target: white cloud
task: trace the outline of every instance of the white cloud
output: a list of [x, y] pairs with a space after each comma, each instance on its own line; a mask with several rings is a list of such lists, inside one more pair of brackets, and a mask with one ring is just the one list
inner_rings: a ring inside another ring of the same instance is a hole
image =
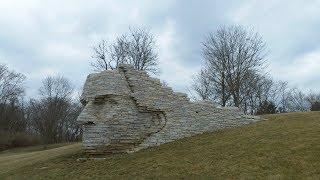
[[286, 80], [293, 84], [294, 85], [304, 89], [307, 89], [311, 87], [318, 88], [319, 90], [320, 86], [319, 81], [316, 80], [320, 78], [320, 49], [317, 50], [313, 51], [297, 57], [294, 59], [289, 63], [282, 67], [274, 67], [273, 69], [273, 73], [279, 75], [280, 79]]
[[61, 63], [61, 60], [65, 62], [65, 61], [74, 62], [82, 61], [86, 60], [87, 57], [88, 59], [88, 54], [90, 54], [89, 50], [90, 49], [86, 47], [82, 47], [76, 44], [69, 44], [65, 42], [48, 42], [43, 48], [41, 51], [41, 53], [43, 53], [45, 59], [54, 59], [55, 62], [60, 63]]
[[[320, 6], [320, 0], [308, 1], [279, 1], [275, 0], [267, 1], [248, 0], [244, 1], [209, 1], [201, 3], [187, 3], [183, 1], [173, 1], [169, 0], [159, 1], [135, 1], [96, 0], [88, 1], [84, 0], [54, 1], [30, 0], [26, 1], [10, 0], [2, 0], [0, 4], [0, 62], [5, 62], [10, 68], [23, 73], [27, 76], [28, 91], [33, 91], [39, 87], [43, 76], [57, 74], [61, 74], [72, 80], [77, 87], [81, 86], [90, 70], [89, 62], [92, 45], [102, 38], [112, 40], [118, 35], [126, 31], [129, 26], [143, 26], [149, 29], [158, 37], [160, 68], [162, 72], [159, 78], [166, 81], [176, 90], [186, 92], [186, 88], [191, 84], [191, 76], [200, 69], [200, 38], [210, 30], [216, 29], [218, 25], [236, 23], [252, 26], [262, 34], [270, 49], [270, 63], [273, 68], [271, 75], [309, 87], [316, 87], [310, 82], [312, 78], [319, 77], [317, 73], [319, 65], [319, 52], [312, 50], [320, 48], [315, 46], [320, 42], [317, 38], [319, 30]], [[298, 72], [298, 76], [293, 72]]]
[[314, 80], [320, 78], [319, 74], [320, 70], [320, 47], [318, 44], [319, 38], [318, 34], [319, 28], [319, 21], [320, 15], [319, 11], [320, 5], [320, 0], [306, 1], [292, 0], [294, 1], [276, 1], [278, 0], [264, 1], [248, 0], [228, 15], [233, 22], [235, 23], [254, 27], [262, 36], [266, 42], [269, 52], [268, 57], [271, 75], [272, 76], [279, 80], [284, 80], [288, 81], [290, 85], [299, 87], [303, 89], [314, 88], [320, 88], [320, 84]]
[[159, 54], [161, 74], [160, 77], [161, 79], [167, 81], [170, 86], [175, 87], [175, 90], [180, 91], [187, 92], [187, 87], [191, 84], [192, 76], [199, 68], [188, 68], [184, 63], [183, 65], [183, 60], [177, 50], [180, 43], [179, 41], [179, 37], [176, 31], [175, 27], [175, 23], [173, 19], [168, 19], [162, 31], [159, 36], [158, 40], [159, 48]]

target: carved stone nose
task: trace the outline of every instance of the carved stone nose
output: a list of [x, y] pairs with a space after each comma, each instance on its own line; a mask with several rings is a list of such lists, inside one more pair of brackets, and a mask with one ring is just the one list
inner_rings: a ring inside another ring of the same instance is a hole
[[92, 111], [93, 107], [92, 109], [92, 102], [88, 102], [88, 103], [84, 108], [80, 114], [77, 119], [77, 122], [80, 124], [93, 123], [97, 121], [97, 120]]

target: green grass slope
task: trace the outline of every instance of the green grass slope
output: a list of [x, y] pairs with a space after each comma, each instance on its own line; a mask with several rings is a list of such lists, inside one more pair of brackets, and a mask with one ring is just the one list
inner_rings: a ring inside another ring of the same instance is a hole
[[[320, 179], [320, 112], [309, 112], [307, 113], [293, 113], [277, 115], [271, 115], [265, 116], [268, 120], [238, 128], [223, 130], [218, 132], [199, 135], [170, 143], [157, 147], [144, 150], [131, 154], [127, 154], [107, 156], [107, 160], [78, 162], [76, 158], [85, 156], [79, 151], [80, 147], [79, 144], [63, 147], [69, 147], [69, 151], [59, 148], [43, 151], [34, 152], [33, 156], [37, 156], [36, 160], [28, 160], [29, 164], [24, 164], [18, 167], [15, 165], [29, 157], [33, 154], [21, 153], [22, 159], [10, 156], [4, 157], [0, 156], [0, 169], [6, 166], [14, 166], [4, 171], [0, 172], [0, 179], [6, 178], [29, 179], [84, 179], [93, 178], [97, 179], [116, 178], [165, 178], [174, 179], [178, 178], [195, 179], [201, 178], [236, 179], [243, 178], [255, 179], [260, 178], [279, 179], [299, 179], [303, 178]], [[55, 150], [58, 155], [49, 159], [40, 159], [53, 154], [52, 150]], [[13, 157], [16, 161], [6, 165]], [[71, 156], [70, 151], [74, 153]]]

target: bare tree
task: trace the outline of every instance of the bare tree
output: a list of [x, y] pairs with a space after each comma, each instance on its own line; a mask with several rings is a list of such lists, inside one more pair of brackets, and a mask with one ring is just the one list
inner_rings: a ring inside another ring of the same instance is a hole
[[42, 81], [42, 85], [39, 90], [39, 93], [42, 97], [47, 98], [57, 98], [62, 99], [69, 100], [73, 92], [73, 88], [69, 80], [61, 76], [53, 77], [55, 76], [48, 76]]
[[144, 29], [138, 28], [130, 28], [130, 30], [128, 36], [127, 35], [128, 39], [129, 48], [127, 54], [128, 56], [126, 62], [130, 64], [133, 64], [134, 68], [138, 70], [145, 70], [152, 73], [157, 73], [158, 71], [158, 55], [156, 51], [156, 46], [154, 36], [148, 31]]
[[254, 72], [249, 72], [248, 75], [247, 79], [241, 87], [241, 96], [242, 108], [244, 112], [252, 114], [255, 114], [257, 110], [261, 105], [261, 103], [267, 100], [267, 91], [266, 93], [267, 88], [265, 88], [264, 84], [268, 83], [270, 81], [267, 78]]
[[93, 48], [93, 61], [91, 64], [95, 70], [99, 71], [118, 68], [116, 67], [122, 63], [129, 64], [133, 65], [135, 69], [140, 70], [145, 70], [154, 74], [158, 72], [158, 55], [156, 51], [156, 45], [154, 36], [148, 31], [144, 29], [140, 28], [129, 28], [129, 32], [122, 35], [116, 38], [115, 42], [108, 44], [106, 40], [102, 40], [98, 45]]
[[241, 106], [244, 112], [252, 114], [256, 114], [259, 109], [267, 104], [274, 104], [276, 107], [276, 102], [278, 101], [277, 96], [277, 90], [275, 84], [275, 83], [272, 79], [272, 78], [265, 74], [259, 74], [253, 71], [248, 73], [247, 79], [243, 84], [241, 87]]
[[93, 57], [92, 55], [93, 61], [91, 61], [91, 66], [97, 71], [99, 71], [113, 69], [115, 68], [113, 60], [109, 57], [110, 53], [110, 47], [107, 41], [105, 40], [101, 40], [97, 45], [93, 47]]
[[307, 101], [311, 104], [310, 105], [313, 103], [318, 102], [320, 102], [320, 93], [317, 93], [310, 91], [306, 96]]
[[11, 133], [24, 130], [26, 124], [24, 116], [23, 98], [24, 92], [24, 83], [25, 77], [22, 73], [17, 73], [8, 69], [7, 66], [0, 64], [0, 131], [6, 131]]
[[31, 100], [29, 103], [29, 118], [33, 123], [33, 125], [38, 133], [42, 136], [45, 143], [49, 143], [65, 141], [69, 141], [71, 136], [76, 137], [80, 131], [78, 127], [74, 126], [76, 125], [75, 121], [80, 111], [80, 106], [73, 103], [72, 98], [73, 89], [70, 82], [66, 78], [59, 76], [61, 77], [48, 77], [44, 79], [42, 85], [39, 90], [41, 97], [39, 100]]
[[128, 41], [127, 35], [125, 34], [116, 38], [116, 40], [112, 45], [111, 43], [110, 52], [110, 58], [113, 63], [113, 69], [115, 69], [118, 65], [122, 63], [127, 63], [128, 65], [128, 53], [130, 49], [130, 45]]
[[24, 91], [24, 86], [23, 88], [25, 77], [24, 75], [20, 73], [16, 73], [12, 71], [8, 70], [7, 66], [0, 64], [0, 103], [5, 103], [11, 99], [16, 98], [22, 95], [23, 95]]
[[213, 94], [213, 92], [212, 92], [214, 87], [212, 87], [212, 83], [210, 80], [210, 78], [207, 70], [206, 69], [202, 69], [197, 75], [193, 77], [193, 81], [192, 88], [197, 94], [200, 98], [202, 100], [209, 100]]
[[229, 27], [220, 27], [215, 33], [211, 33], [207, 35], [205, 40], [202, 44], [202, 54], [210, 76], [214, 87], [218, 88], [217, 92], [220, 100], [223, 107], [231, 100], [233, 105], [238, 107], [242, 105], [247, 89], [248, 81], [252, 80], [252, 75], [259, 74], [265, 62], [265, 48], [266, 46], [260, 35], [252, 30], [248, 30], [241, 26], [231, 26]]
[[278, 101], [278, 105], [279, 111], [281, 113], [287, 112], [288, 110], [288, 93], [289, 89], [288, 86], [288, 82], [286, 81], [278, 81], [276, 85], [277, 86], [276, 90], [277, 88], [278, 99], [279, 97]]
[[310, 105], [307, 99], [307, 97], [305, 93], [304, 93], [300, 90], [296, 88], [294, 88], [290, 90], [287, 95], [287, 108], [289, 112], [304, 111], [308, 111], [310, 107]]
[[306, 95], [306, 100], [308, 101], [310, 108], [311, 111], [316, 111], [320, 110], [320, 93], [316, 93], [311, 91]]

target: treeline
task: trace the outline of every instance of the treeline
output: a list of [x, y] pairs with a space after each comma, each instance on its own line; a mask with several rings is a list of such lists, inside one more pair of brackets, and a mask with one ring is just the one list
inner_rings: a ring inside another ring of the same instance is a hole
[[0, 150], [20, 146], [75, 141], [79, 139], [81, 134], [81, 128], [77, 126], [76, 119], [81, 110], [81, 106], [78, 102], [78, 100], [74, 100], [72, 96], [74, 92], [71, 84], [69, 80], [63, 77], [46, 77], [42, 82], [37, 99], [25, 99], [25, 88], [24, 84], [26, 78], [23, 74], [12, 71], [6, 66], [0, 63]]
[[316, 110], [320, 110], [320, 93], [311, 92], [307, 94], [296, 88], [290, 88], [287, 81], [274, 81], [265, 71], [266, 67], [266, 58], [267, 52], [265, 43], [260, 35], [252, 30], [239, 26], [231, 26], [229, 27], [221, 27], [215, 32], [208, 34], [202, 44], [202, 57], [204, 65], [199, 73], [193, 78], [192, 90], [196, 93], [195, 97], [204, 100], [212, 101], [221, 106], [235, 106], [240, 108], [245, 112], [249, 114], [264, 114]]

